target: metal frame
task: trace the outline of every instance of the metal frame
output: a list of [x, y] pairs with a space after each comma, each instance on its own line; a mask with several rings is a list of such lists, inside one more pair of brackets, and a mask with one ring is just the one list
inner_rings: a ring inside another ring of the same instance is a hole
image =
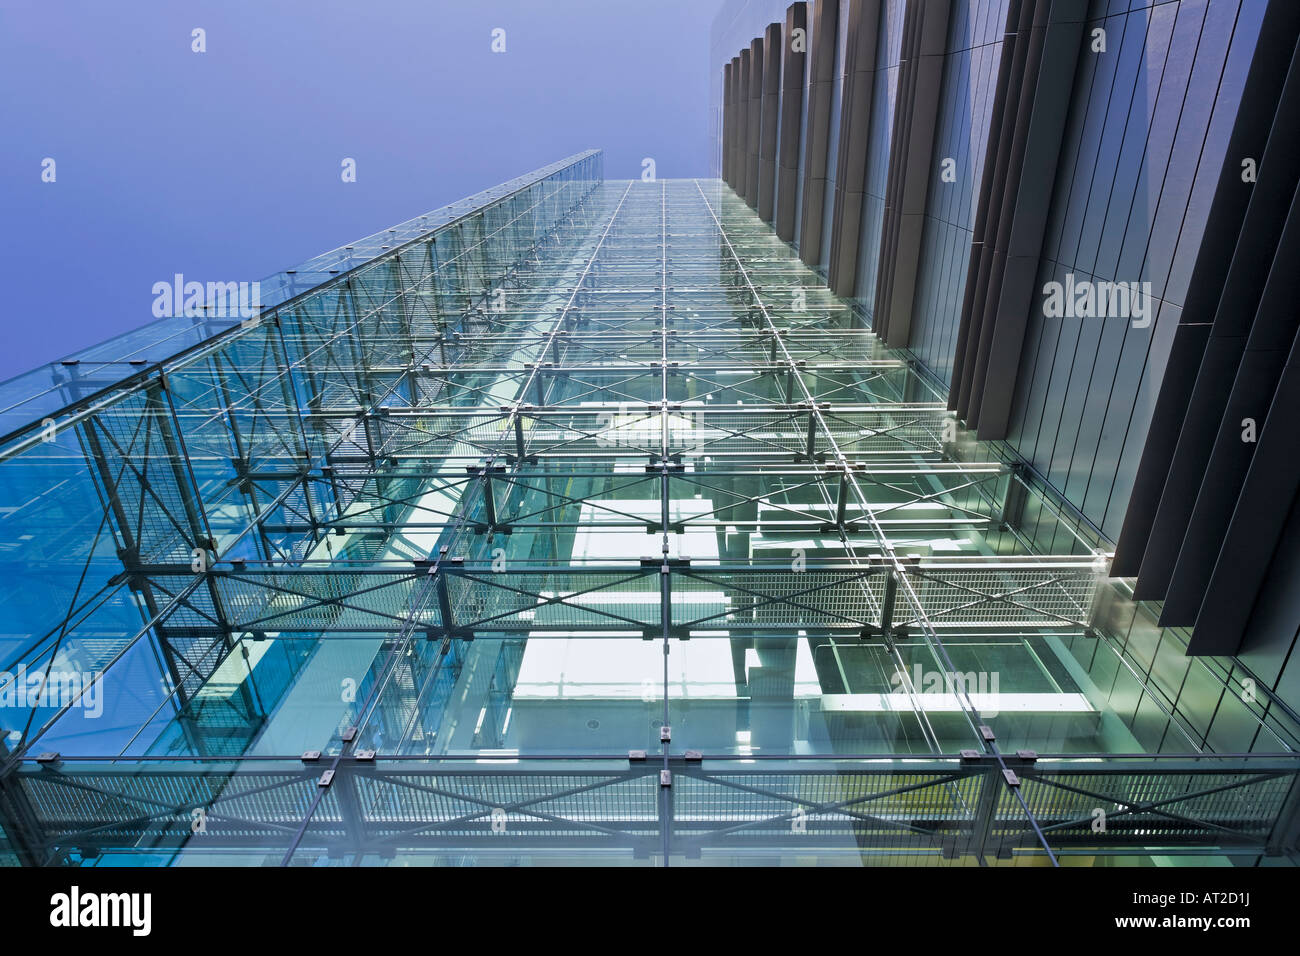
[[[598, 155], [585, 154], [320, 282], [260, 317], [110, 387], [92, 382], [56, 420], [56, 441], [43, 443], [34, 425], [0, 449], [0, 477], [46, 467], [69, 488], [94, 490], [97, 503], [52, 486], [38, 497], [76, 515], [83, 542], [58, 569], [79, 581], [9, 661], [47, 669], [72, 653], [102, 674], [125, 674], [143, 653], [158, 657], [164, 698], [130, 736], [96, 752], [41, 755], [75, 717], [71, 704], [31, 708], [15, 744], [0, 752], [0, 827], [23, 862], [78, 862], [99, 851], [170, 855], [191, 845], [191, 812], [203, 807], [212, 851], [263, 851], [284, 864], [352, 854], [533, 852], [566, 857], [609, 850], [666, 863], [676, 856], [816, 852], [994, 861], [1010, 853], [1055, 862], [1057, 853], [1097, 849], [1075, 799], [1113, 798], [1121, 807], [1111, 851], [1277, 853], [1291, 848], [1278, 823], [1292, 804], [1296, 765], [1284, 756], [1166, 772], [1158, 762], [1108, 789], [1114, 764], [1050, 769], [1032, 756], [1005, 754], [965, 687], [952, 692], [971, 751], [946, 756], [916, 687], [905, 686], [906, 718], [918, 724], [927, 752], [762, 763], [674, 750], [670, 736], [646, 756], [555, 753], [546, 767], [404, 756], [483, 646], [496, 649], [472, 699], [495, 727], [528, 639], [616, 637], [663, 646], [663, 691], [646, 705], [670, 724], [669, 655], [678, 642], [727, 635], [734, 653], [801, 640], [876, 648], [905, 671], [903, 645], [923, 648], [951, 674], [950, 642], [1012, 632], [1037, 645], [1090, 632], [1106, 557], [1067, 532], [1063, 554], [1036, 554], [1016, 525], [1033, 489], [1017, 467], [961, 451], [948, 410], [907, 361], [886, 350], [734, 193], [697, 181], [601, 183]], [[209, 692], [252, 646], [306, 648], [287, 674], [332, 641], [373, 641], [373, 659], [323, 755], [249, 756], [285, 689], [247, 675], [235, 695]], [[641, 552], [589, 560], [572, 549], [577, 534], [632, 536]], [[979, 537], [983, 553], [911, 553], [915, 541], [959, 532]], [[161, 759], [150, 735], [175, 724], [188, 757]], [[1236, 793], [1253, 808], [1195, 803], [1195, 794]], [[490, 810], [528, 825], [501, 842]], [[717, 559], [690, 556], [689, 541], [717, 541]], [[906, 807], [932, 791], [950, 803]]]

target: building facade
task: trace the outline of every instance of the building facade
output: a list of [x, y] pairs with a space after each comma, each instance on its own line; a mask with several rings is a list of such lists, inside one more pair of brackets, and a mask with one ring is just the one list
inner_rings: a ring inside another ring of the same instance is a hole
[[[1036, 382], [1093, 337], [1090, 377], [1149, 374], [1101, 359], [1156, 331], [1177, 340], [1178, 304], [1092, 326], [1061, 312], [1050, 331], [1026, 309], [1010, 369], [1011, 297], [1046, 276], [1102, 276], [1079, 250], [1083, 226], [1112, 241], [1068, 182], [1034, 174], [1036, 156], [1074, 157], [1111, 126], [1081, 52], [1095, 23], [1066, 4], [799, 3], [776, 11], [731, 3], [715, 26], [718, 179], [607, 181], [592, 150], [266, 279], [254, 315], [201, 305], [4, 385], [0, 526], [6, 570], [0, 672], [0, 860], [25, 865], [741, 864], [1140, 865], [1289, 863], [1296, 850], [1300, 727], [1279, 684], [1245, 654], [1196, 653], [1197, 628], [1169, 624], [1116, 568], [1130, 520], [1107, 510], [1163, 461], [1137, 436], [1119, 454], [1129, 487], [1080, 434], [1111, 436], [1072, 387], [1031, 403]], [[1220, 45], [1218, 90], [1250, 83], [1271, 23], [1238, 10], [1226, 39], [1205, 22], [1222, 7], [1180, 3]], [[1177, 406], [1154, 371], [1144, 393], [1115, 386], [1110, 404]], [[1026, 436], [1030, 404], [1039, 434], [1080, 450], [1056, 471]], [[1184, 91], [1211, 130], [1237, 130], [1217, 101]], [[1118, 174], [1128, 150], [1079, 161], [1080, 175]], [[1185, 218], [1189, 249], [1225, 235]], [[1218, 168], [1206, 195], [1183, 201], [1213, 219]], [[1033, 225], [1053, 254], [1019, 254]], [[1201, 53], [1157, 70], [1197, 75]], [[1032, 94], [1013, 102], [1012, 76]]]
[[[1103, 680], [1147, 747], [1168, 748], [1170, 732], [1218, 752], [1255, 746], [1249, 713], [1293, 713], [1300, 702], [1300, 673], [1293, 656], [1300, 615], [1294, 600], [1290, 530], [1299, 472], [1288, 446], [1297, 322], [1281, 305], [1296, 270], [1290, 233], [1297, 175], [1290, 157], [1298, 11], [1266, 0], [1035, 2], [836, 2], [797, 4], [734, 0], [716, 18], [711, 41], [717, 172], [742, 193], [754, 184], [732, 156], [753, 147], [753, 107], [780, 117], [775, 151], [798, 158], [795, 174], [777, 182], [772, 223], [862, 319], [942, 391], [962, 425], [1010, 454], [1116, 553], [1110, 568], [1120, 599], [1101, 612], [1129, 671]], [[783, 223], [781, 190], [795, 214]], [[1027, 529], [1043, 549], [1054, 544]], [[1272, 699], [1258, 709], [1261, 686]]]

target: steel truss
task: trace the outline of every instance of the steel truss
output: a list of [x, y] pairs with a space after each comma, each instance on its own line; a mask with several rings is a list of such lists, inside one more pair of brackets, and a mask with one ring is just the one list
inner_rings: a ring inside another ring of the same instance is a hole
[[[815, 853], [828, 860], [903, 857], [943, 861], [1043, 860], [1053, 854], [1090, 856], [1143, 851], [1175, 856], [1215, 851], [1246, 858], [1278, 852], [1285, 834], [1277, 821], [1295, 785], [1296, 766], [1286, 757], [1159, 756], [1107, 766], [1070, 757], [1008, 756], [1002, 763], [987, 755], [908, 760], [815, 758], [755, 761], [679, 752], [667, 756], [673, 787], [662, 788], [659, 761], [588, 757], [526, 759], [485, 767], [471, 761], [387, 758], [366, 753], [334, 762], [328, 787], [321, 787], [321, 763], [153, 761], [140, 764], [129, 774], [90, 762], [26, 767], [0, 790], [0, 802], [26, 807], [43, 842], [28, 848], [39, 864], [89, 859], [122, 847], [162, 858], [186, 848], [201, 820], [203, 844], [215, 853], [254, 853], [292, 865], [403, 858], [419, 862], [526, 852], [541, 859], [599, 859], [602, 852], [642, 858], [778, 858], [784, 854]], [[1050, 851], [1012, 794], [1023, 791]], [[1104, 829], [1096, 826], [1101, 807], [1106, 809]]]
[[[985, 635], [1016, 635], [1027, 647], [1091, 635], [1105, 556], [1062, 517], [1055, 553], [1042, 553], [1021, 527], [1026, 507], [1046, 511], [1031, 480], [1014, 463], [962, 453], [953, 418], [906, 358], [891, 352], [727, 190], [697, 182], [601, 183], [598, 154], [583, 154], [429, 230], [407, 224], [397, 239], [362, 243], [369, 257], [287, 280], [293, 293], [265, 314], [115, 382], [70, 368], [53, 441], [36, 425], [8, 436], [0, 467], [47, 476], [27, 511], [77, 530], [76, 546], [39, 557], [65, 569], [43, 625], [6, 653], [13, 662], [48, 671], [71, 659], [111, 677], [155, 656], [163, 693], [144, 695], [139, 727], [96, 752], [68, 750], [76, 703], [34, 708], [13, 731], [0, 782], [0, 820], [24, 862], [67, 862], [109, 851], [260, 850], [293, 864], [321, 855], [489, 854], [497, 847], [562, 856], [609, 850], [655, 858], [816, 851], [984, 860], [1022, 853], [1054, 863], [1057, 852], [1281, 852], [1297, 769], [1288, 757], [1117, 768], [1003, 753], [971, 690], [952, 687], [953, 709], [971, 750], [952, 756], [920, 690], [904, 680], [902, 713], [920, 730], [917, 755], [753, 764], [662, 748], [629, 761], [571, 752], [540, 769], [405, 758], [436, 739], [451, 687], [478, 687], [484, 720], [502, 740], [522, 652], [530, 640], [656, 641], [663, 646], [664, 676], [651, 704], [670, 723], [669, 654], [681, 641], [728, 639], [738, 662], [754, 649], [776, 692], [750, 677], [745, 699], [753, 709], [791, 695], [794, 646], [871, 649], [906, 673], [916, 648], [953, 674], [952, 648]], [[320, 647], [375, 642], [355, 699], [338, 706], [324, 755], [247, 756], [277, 716], [277, 704]], [[286, 657], [279, 683], [252, 677], [269, 645]], [[1100, 801], [1116, 821], [1104, 849], [1089, 827]], [[471, 685], [479, 646], [492, 649], [490, 677]], [[185, 755], [186, 759], [95, 764], [96, 757]]]

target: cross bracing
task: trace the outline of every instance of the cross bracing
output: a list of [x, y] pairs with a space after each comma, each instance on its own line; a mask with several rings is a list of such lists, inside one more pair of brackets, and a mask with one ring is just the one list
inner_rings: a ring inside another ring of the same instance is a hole
[[[906, 355], [890, 350], [724, 186], [707, 181], [601, 182], [598, 154], [585, 154], [435, 228], [376, 245], [352, 268], [305, 270], [318, 279], [263, 314], [117, 380], [72, 367], [52, 438], [39, 421], [10, 435], [0, 467], [19, 496], [7, 519], [39, 531], [13, 549], [9, 590], [21, 624], [4, 646], [8, 670], [86, 669], [110, 696], [113, 726], [92, 723], [78, 697], [6, 712], [8, 739], [0, 817], [17, 858], [73, 862], [99, 852], [257, 854], [282, 862], [424, 853], [577, 855], [589, 849], [641, 859], [796, 852], [987, 861], [1010, 855], [1051, 863], [1060, 853], [1278, 852], [1297, 771], [1290, 758], [1205, 757], [1125, 768], [1068, 762], [1125, 749], [1069, 655], [1094, 644], [1105, 553], [1018, 465], [969, 442]], [[1132, 821], [1099, 844], [1082, 805], [1101, 793]], [[212, 825], [201, 837], [180, 827], [200, 807]], [[39, 604], [22, 593], [40, 571], [51, 575]], [[1058, 753], [1069, 773], [1032, 752]]]

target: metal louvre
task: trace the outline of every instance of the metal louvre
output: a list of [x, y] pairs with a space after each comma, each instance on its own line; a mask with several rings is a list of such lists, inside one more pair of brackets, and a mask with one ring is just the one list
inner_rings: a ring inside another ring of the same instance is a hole
[[[1088, 632], [1101, 567], [1077, 527], [1053, 513], [1027, 477], [960, 436], [939, 397], [904, 358], [886, 349], [736, 195], [702, 181], [599, 182], [591, 156], [356, 263], [243, 329], [169, 361], [110, 401], [69, 410], [81, 432], [135, 437], [117, 463], [146, 476], [122, 497], [100, 468], [86, 487], [101, 496], [105, 545], [90, 566], [102, 602], [73, 622], [52, 612], [13, 652], [24, 663], [102, 660], [118, 723], [102, 733], [75, 699], [32, 708], [0, 754], [0, 812], [8, 845], [23, 862], [80, 864], [97, 856], [274, 862], [578, 858], [605, 852], [635, 860], [798, 858], [986, 862], [1009, 850], [1050, 864], [1054, 846], [1005, 772], [1034, 766], [998, 747], [1042, 723], [1109, 768], [1112, 756], [1090, 752], [1105, 705], [1072, 675], [1062, 649]], [[1256, 784], [1246, 762], [1211, 781], [1258, 803], [1245, 848], [1279, 849], [1260, 821], [1281, 818], [1291, 793]], [[937, 693], [922, 683], [992, 669], [1008, 675], [1006, 718], [981, 689]], [[1213, 847], [1238, 806], [1202, 800], [1183, 847]], [[1137, 829], [1113, 846], [1143, 853], [1146, 835]], [[1019, 515], [1032, 508], [1043, 534], [1026, 534]], [[125, 543], [137, 525], [150, 545], [135, 553]], [[1040, 801], [1054, 822], [1073, 805]], [[87, 468], [102, 465], [71, 431]], [[43, 454], [39, 443], [18, 444], [12, 455]], [[1143, 793], [1140, 772], [1122, 792]]]

